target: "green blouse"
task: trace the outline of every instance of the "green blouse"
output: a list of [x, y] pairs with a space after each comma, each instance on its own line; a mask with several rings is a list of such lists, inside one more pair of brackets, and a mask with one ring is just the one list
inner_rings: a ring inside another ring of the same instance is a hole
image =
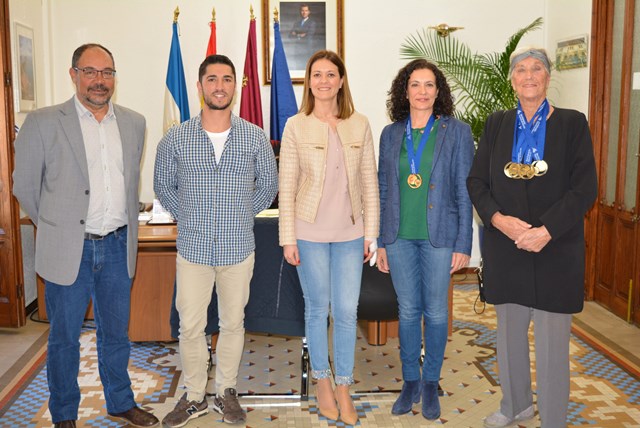
[[[409, 164], [406, 146], [406, 135], [403, 139], [399, 160], [400, 209], [400, 223], [398, 237], [404, 239], [429, 239], [427, 220], [427, 202], [430, 177], [432, 169], [435, 144], [439, 120], [434, 123], [421, 157], [419, 172], [422, 178], [422, 185], [416, 189], [409, 187], [407, 180], [411, 172]], [[414, 144], [414, 153], [417, 149], [425, 128], [412, 129], [412, 137]]]

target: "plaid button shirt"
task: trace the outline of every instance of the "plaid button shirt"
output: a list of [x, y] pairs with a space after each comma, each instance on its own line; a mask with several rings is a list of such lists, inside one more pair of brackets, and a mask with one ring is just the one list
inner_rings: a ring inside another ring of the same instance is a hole
[[213, 144], [202, 127], [201, 119], [199, 115], [167, 131], [158, 145], [154, 171], [154, 190], [162, 205], [174, 216], [178, 224], [177, 250], [181, 256], [193, 263], [214, 266], [232, 265], [243, 261], [255, 248], [253, 229], [255, 215], [270, 206], [277, 192], [277, 170], [273, 150], [263, 130], [233, 114], [231, 118], [231, 129], [218, 164], [215, 161]]

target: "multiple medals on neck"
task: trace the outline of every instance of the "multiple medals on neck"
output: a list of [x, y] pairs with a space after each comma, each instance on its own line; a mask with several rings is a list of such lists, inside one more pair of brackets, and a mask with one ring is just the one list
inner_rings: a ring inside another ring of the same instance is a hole
[[406, 129], [406, 146], [409, 164], [411, 172], [407, 179], [408, 186], [412, 189], [417, 189], [421, 187], [423, 181], [420, 172], [420, 163], [422, 155], [434, 123], [435, 121], [435, 115], [432, 114], [430, 117], [422, 134], [417, 150], [414, 150], [411, 121], [411, 117], [407, 118]]
[[504, 170], [505, 175], [512, 179], [521, 179], [528, 180], [546, 174], [548, 170], [548, 164], [543, 160], [546, 130], [546, 122], [550, 107], [546, 98], [535, 113], [530, 121], [527, 121], [519, 101], [516, 112], [516, 126], [514, 130], [514, 142], [512, 152], [512, 160], [505, 165]]

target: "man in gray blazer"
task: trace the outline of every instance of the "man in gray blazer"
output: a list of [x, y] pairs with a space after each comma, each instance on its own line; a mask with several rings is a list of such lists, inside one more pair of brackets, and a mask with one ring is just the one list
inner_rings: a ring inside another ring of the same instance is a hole
[[75, 50], [69, 72], [77, 92], [68, 102], [30, 112], [19, 132], [15, 144], [14, 194], [37, 227], [35, 269], [45, 280], [46, 309], [50, 324], [47, 360], [48, 383], [50, 392], [49, 407], [55, 427], [75, 427], [81, 395], [77, 380], [79, 368], [79, 338], [87, 306], [92, 298], [97, 329], [97, 348], [100, 378], [103, 384], [108, 413], [135, 426], [149, 427], [159, 424], [158, 418], [136, 406], [127, 369], [130, 352], [128, 329], [130, 306], [130, 290], [135, 270], [137, 249], [139, 172], [145, 133], [145, 118], [138, 113], [110, 102], [115, 86], [115, 67], [112, 52], [99, 44], [85, 44]]

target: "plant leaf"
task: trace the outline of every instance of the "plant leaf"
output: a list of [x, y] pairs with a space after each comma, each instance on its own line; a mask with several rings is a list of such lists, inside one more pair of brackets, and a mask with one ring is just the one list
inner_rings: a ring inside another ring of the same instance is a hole
[[508, 40], [504, 51], [484, 54], [472, 53], [471, 49], [453, 36], [441, 37], [434, 31], [429, 31], [425, 28], [407, 36], [400, 48], [401, 59], [411, 60], [423, 58], [437, 65], [446, 77], [455, 99], [456, 117], [468, 123], [471, 127], [475, 141], [479, 141], [487, 117], [494, 111], [512, 109], [517, 105], [517, 99], [509, 79], [509, 58], [524, 35], [542, 27], [543, 20], [540, 16], [530, 24], [514, 33]]

